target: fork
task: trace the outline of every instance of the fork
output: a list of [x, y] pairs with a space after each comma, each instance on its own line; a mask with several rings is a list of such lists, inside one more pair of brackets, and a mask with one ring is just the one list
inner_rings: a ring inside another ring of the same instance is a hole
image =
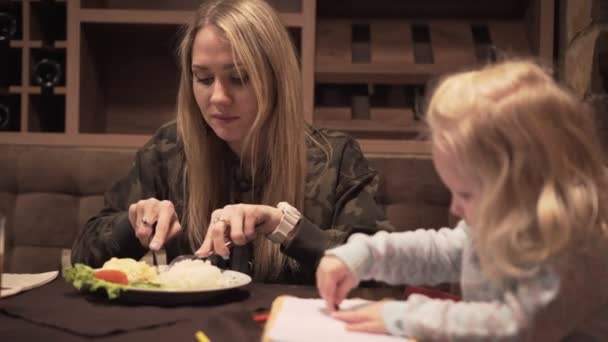
[[[169, 268], [173, 266], [177, 263], [184, 260], [206, 260], [211, 256], [215, 254], [215, 253], [216, 252], [212, 251], [206, 256], [199, 256], [192, 254], [180, 255], [173, 259], [169, 265]], [[225, 244], [226, 247], [231, 247], [233, 243], [232, 241], [227, 241]]]
[[[150, 249], [150, 250], [152, 257], [153, 265], [154, 267], [158, 267], [159, 265], [155, 251]], [[157, 222], [154, 222], [152, 225], [152, 234], [150, 240], [153, 238], [156, 233], [156, 230]], [[150, 243], [150, 241], [147, 242]]]

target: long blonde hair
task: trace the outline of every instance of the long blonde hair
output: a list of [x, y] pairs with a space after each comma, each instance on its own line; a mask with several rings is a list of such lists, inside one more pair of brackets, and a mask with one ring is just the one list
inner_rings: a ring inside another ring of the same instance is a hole
[[604, 193], [608, 187], [600, 146], [591, 110], [569, 92], [559, 86], [545, 69], [529, 61], [508, 61], [478, 70], [451, 75], [440, 82], [429, 102], [427, 117], [434, 147], [451, 154], [458, 163], [454, 168], [479, 180], [481, 188], [480, 201], [472, 230], [473, 240], [485, 273], [495, 279], [510, 276], [522, 276], [534, 271], [540, 265], [570, 248], [575, 248], [599, 231], [604, 237], [608, 202]]
[[[303, 205], [306, 170], [306, 148], [304, 143], [307, 129], [304, 118], [299, 66], [290, 37], [275, 11], [263, 0], [214, 0], [204, 2], [197, 11], [194, 22], [186, 28], [180, 47], [181, 78], [178, 96], [177, 113], [178, 132], [185, 151], [187, 169], [186, 176], [188, 189], [186, 217], [188, 237], [193, 248], [200, 246], [207, 230], [212, 211], [229, 203], [233, 163], [228, 156], [231, 152], [224, 141], [218, 138], [210, 127], [206, 124], [194, 99], [191, 68], [193, 42], [198, 32], [206, 25], [214, 25], [222, 32], [232, 48], [235, 63], [240, 62], [247, 73], [257, 101], [256, 117], [244, 140], [240, 167], [247, 168], [255, 184], [260, 178], [264, 182], [261, 198], [251, 198], [251, 202], [275, 206], [280, 201], [287, 201], [301, 210]], [[296, 267], [295, 263], [280, 252], [277, 245], [260, 236], [254, 243], [254, 266], [255, 278], [259, 280], [275, 280], [285, 266]]]

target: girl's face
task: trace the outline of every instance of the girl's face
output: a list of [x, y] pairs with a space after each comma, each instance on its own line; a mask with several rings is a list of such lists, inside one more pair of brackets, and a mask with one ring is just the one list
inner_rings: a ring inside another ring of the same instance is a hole
[[199, 30], [193, 43], [192, 56], [193, 94], [204, 119], [218, 137], [227, 142], [231, 149], [236, 153], [240, 153], [242, 146], [242, 141], [253, 124], [257, 110], [257, 101], [244, 66], [235, 64], [231, 47], [219, 29], [212, 25], [208, 25]]
[[440, 150], [433, 146], [432, 156], [434, 165], [442, 181], [451, 192], [451, 200], [450, 211], [452, 214], [461, 218], [470, 226], [475, 226], [474, 220], [477, 214], [480, 193], [479, 182], [475, 181], [470, 175], [462, 174], [457, 166], [458, 161], [454, 159], [452, 155]]

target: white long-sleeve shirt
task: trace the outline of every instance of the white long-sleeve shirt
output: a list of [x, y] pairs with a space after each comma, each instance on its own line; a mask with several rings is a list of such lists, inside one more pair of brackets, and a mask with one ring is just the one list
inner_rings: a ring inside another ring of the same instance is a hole
[[478, 341], [523, 341], [528, 326], [533, 322], [536, 313], [549, 305], [560, 292], [560, 278], [551, 266], [541, 267], [534, 275], [526, 278], [507, 280], [499, 284], [492, 282], [481, 273], [479, 261], [469, 234], [469, 228], [462, 220], [455, 229], [423, 230], [395, 233], [380, 232], [372, 236], [357, 234], [353, 235], [346, 244], [327, 251], [326, 255], [335, 255], [345, 262], [360, 280], [374, 279], [393, 284], [407, 283], [411, 285], [424, 284], [430, 285], [446, 282], [460, 282], [463, 295], [463, 302], [433, 299], [420, 295], [413, 294], [405, 301], [391, 301], [384, 304], [383, 315], [386, 328], [391, 334], [412, 337], [423, 340]]

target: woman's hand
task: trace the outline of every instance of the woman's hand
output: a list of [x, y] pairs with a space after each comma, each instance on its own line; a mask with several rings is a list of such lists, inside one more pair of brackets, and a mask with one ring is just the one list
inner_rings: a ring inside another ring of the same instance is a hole
[[316, 281], [320, 296], [324, 299], [327, 305], [327, 309], [331, 312], [335, 311], [337, 306], [345, 299], [350, 290], [356, 286], [358, 281], [355, 275], [342, 260], [334, 256], [324, 256], [321, 260], [317, 269], [316, 276]]
[[[152, 250], [157, 251], [169, 240], [181, 231], [181, 225], [178, 219], [173, 203], [166, 200], [160, 201], [155, 198], [149, 198], [130, 205], [128, 213], [130, 222], [137, 238], [143, 246]], [[156, 226], [154, 230], [154, 223]]]
[[237, 204], [235, 205], [228, 205], [223, 208], [213, 211], [204, 241], [201, 247], [196, 253], [198, 255], [207, 255], [213, 251], [218, 254], [224, 256], [229, 255], [229, 251], [225, 244], [228, 239], [237, 245], [244, 245], [256, 238], [257, 234], [269, 235], [278, 225], [283, 215], [282, 211], [277, 208], [265, 205]]
[[385, 327], [382, 312], [384, 302], [378, 302], [369, 304], [349, 310], [337, 311], [332, 313], [332, 317], [348, 323], [346, 326], [347, 330], [374, 333], [389, 333]]

